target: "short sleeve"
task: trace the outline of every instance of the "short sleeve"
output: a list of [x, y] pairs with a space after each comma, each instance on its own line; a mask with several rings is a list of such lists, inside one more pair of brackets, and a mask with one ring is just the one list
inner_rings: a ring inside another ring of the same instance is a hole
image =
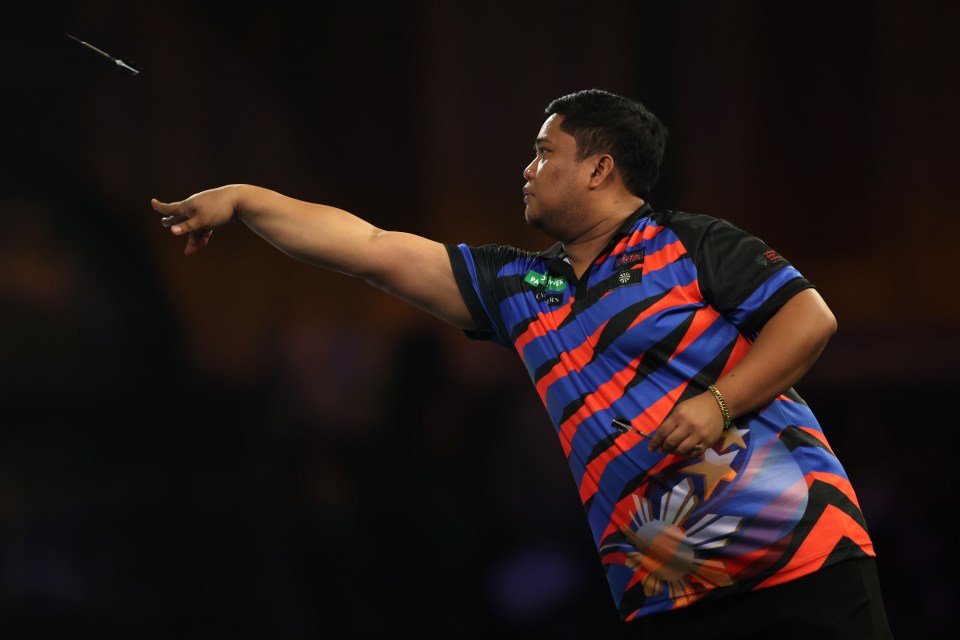
[[688, 214], [687, 218], [678, 220], [674, 230], [687, 246], [696, 267], [700, 289], [704, 299], [737, 326], [741, 333], [753, 339], [767, 321], [792, 297], [804, 289], [814, 287], [786, 259], [762, 240], [725, 220]]
[[513, 247], [491, 244], [475, 247], [464, 244], [447, 244], [446, 246], [455, 278], [464, 301], [478, 329], [471, 331], [464, 331], [468, 338], [480, 340], [489, 340], [510, 348], [512, 344], [508, 337], [509, 333], [504, 324], [500, 309], [499, 300], [502, 296], [497, 293], [498, 283], [498, 275], [506, 264], [516, 257], [519, 251]]

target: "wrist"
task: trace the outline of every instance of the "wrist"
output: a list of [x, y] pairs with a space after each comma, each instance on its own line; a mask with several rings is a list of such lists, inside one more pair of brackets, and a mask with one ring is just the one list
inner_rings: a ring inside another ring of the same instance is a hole
[[723, 430], [725, 431], [729, 429], [732, 424], [732, 417], [725, 399], [720, 391], [713, 385], [709, 385], [708, 390], [714, 397], [720, 410], [723, 421]]
[[249, 200], [249, 185], [241, 184], [230, 184], [223, 187], [226, 193], [232, 213], [232, 219], [244, 221], [244, 212], [248, 209], [247, 204]]

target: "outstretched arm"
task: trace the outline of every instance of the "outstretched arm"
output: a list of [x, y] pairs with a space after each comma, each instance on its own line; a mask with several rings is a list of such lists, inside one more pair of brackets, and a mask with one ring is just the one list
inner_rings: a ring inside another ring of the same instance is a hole
[[[731, 416], [735, 417], [765, 405], [799, 381], [819, 357], [838, 326], [834, 315], [816, 290], [805, 289], [794, 296], [767, 321], [751, 348], [740, 362], [715, 383], [726, 403]], [[697, 443], [709, 449], [722, 435], [723, 418], [717, 399], [708, 391], [678, 404], [653, 435], [649, 444], [650, 450], [658, 449], [663, 452], [699, 455], [704, 449], [693, 450]]]
[[474, 323], [458, 289], [445, 247], [441, 243], [413, 234], [383, 230], [342, 209], [298, 200], [270, 190], [250, 185], [229, 185], [196, 193], [183, 201], [166, 203], [151, 199], [152, 207], [163, 216], [162, 222], [173, 234], [187, 236], [186, 255], [192, 255], [207, 245], [214, 229], [237, 218], [278, 249], [299, 260], [365, 280], [370, 284], [404, 300], [459, 328], [474, 329]]

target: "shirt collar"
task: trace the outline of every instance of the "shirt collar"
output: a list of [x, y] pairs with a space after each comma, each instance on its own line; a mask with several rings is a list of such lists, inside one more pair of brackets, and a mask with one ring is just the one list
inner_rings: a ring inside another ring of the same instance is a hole
[[[642, 217], [653, 213], [653, 209], [649, 203], [645, 203], [624, 220], [621, 225], [611, 238], [610, 244], [612, 244], [621, 237], [629, 234], [637, 221]], [[541, 258], [548, 262], [556, 260], [561, 260], [567, 262], [566, 254], [562, 242], [558, 242], [539, 254]]]
[[644, 201], [644, 204], [630, 215], [622, 224], [612, 238], [617, 238], [626, 235], [630, 233], [637, 220], [644, 216], [652, 214], [653, 210], [650, 204]]

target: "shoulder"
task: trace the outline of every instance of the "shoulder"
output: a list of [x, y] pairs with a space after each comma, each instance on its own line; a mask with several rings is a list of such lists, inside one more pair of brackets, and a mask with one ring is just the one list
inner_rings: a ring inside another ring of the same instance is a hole
[[507, 244], [490, 243], [479, 245], [473, 245], [466, 243], [446, 245], [448, 252], [453, 256], [468, 258], [475, 262], [490, 265], [506, 265], [511, 263], [528, 264], [545, 261], [551, 259], [560, 253], [563, 247], [559, 243], [543, 251], [534, 251], [523, 249]]
[[729, 221], [711, 215], [677, 210], [659, 210], [654, 212], [650, 215], [650, 219], [658, 225], [673, 229], [695, 231], [705, 231], [716, 224], [734, 226]]
[[706, 214], [672, 210], [664, 210], [652, 213], [651, 218], [655, 224], [665, 229], [669, 229], [686, 247], [692, 248], [708, 243], [712, 245], [734, 243], [757, 240], [752, 234], [726, 219]]

